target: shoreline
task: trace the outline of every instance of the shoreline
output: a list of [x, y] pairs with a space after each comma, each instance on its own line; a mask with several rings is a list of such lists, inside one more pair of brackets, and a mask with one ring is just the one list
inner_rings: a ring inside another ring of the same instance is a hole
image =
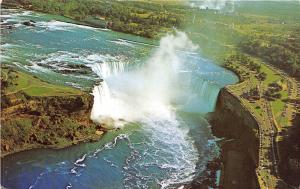
[[[46, 82], [38, 78], [24, 72], [18, 71], [11, 67], [7, 67], [2, 65], [1, 70], [3, 77], [1, 77], [2, 88], [1, 89], [1, 158], [15, 153], [32, 149], [40, 148], [59, 149], [83, 142], [90, 141], [98, 141], [107, 130], [100, 124], [95, 124], [90, 119], [90, 112], [93, 105], [93, 95], [74, 88], [57, 85]], [[41, 86], [54, 91], [47, 91], [43, 93], [39, 92], [35, 94], [34, 91], [24, 89], [38, 87]], [[20, 82], [27, 83], [27, 86], [19, 86]]]
[[[246, 85], [247, 83], [243, 81], [243, 76], [241, 75], [235, 70], [229, 67], [223, 66], [224, 67], [228, 70], [229, 70], [235, 73], [239, 78], [239, 82], [233, 85], [222, 88], [221, 90], [227, 90], [227, 92], [236, 97], [236, 98], [242, 106], [244, 105], [244, 107], [254, 118], [255, 119], [258, 126], [258, 127], [263, 127], [263, 125], [256, 119], [255, 115], [250, 112], [254, 111], [252, 109], [248, 107], [243, 104], [243, 98], [238, 95], [235, 95], [235, 92], [230, 90], [230, 87], [234, 87], [239, 86]], [[61, 147], [57, 147], [59, 148], [48, 146], [44, 148], [55, 149], [58, 149], [65, 148], [69, 146], [73, 145], [73, 142], [68, 143], [70, 144], [66, 144]], [[226, 173], [222, 168], [221, 179], [222, 180], [224, 180], [224, 178], [223, 178]], [[220, 144], [221, 148], [225, 148], [225, 153], [229, 152], [227, 151], [226, 150], [226, 145], [228, 144]], [[277, 132], [276, 130], [275, 137], [272, 137], [276, 140]], [[258, 161], [260, 162], [260, 160], [256, 160], [253, 162], [255, 162], [254, 165]], [[83, 142], [89, 139], [82, 139]], [[36, 148], [41, 148], [41, 147], [37, 147], [40, 145], [37, 145]], [[227, 140], [231, 140], [230, 136]], [[260, 148], [259, 146], [258, 151], [260, 151], [261, 147]], [[25, 150], [21, 150], [19, 151], [24, 151], [28, 149], [23, 149]], [[11, 153], [17, 153], [18, 151], [14, 152]], [[226, 156], [223, 154], [220, 155], [222, 156]], [[256, 172], [257, 175], [260, 175], [258, 174], [260, 173]], [[262, 131], [257, 132], [260, 134], [261, 132]], [[32, 147], [33, 150], [36, 147]], [[221, 154], [223, 152], [223, 150], [221, 150]], [[260, 178], [257, 178], [257, 180], [260, 180]], [[266, 182], [264, 181], [258, 181], [261, 182]], [[76, 23], [74, 24], [80, 24], [78, 23], [74, 22]], [[83, 25], [85, 24], [81, 24], [79, 25]], [[79, 143], [81, 140], [78, 141], [78, 142]], [[214, 136], [216, 136], [215, 133]], [[227, 141], [223, 142], [226, 143], [226, 142]], [[68, 22], [71, 23], [73, 22]], [[258, 129], [261, 130], [260, 128]], [[275, 119], [274, 121], [276, 121]], [[276, 141], [274, 142], [276, 143]], [[233, 144], [232, 146], [234, 146]], [[260, 182], [259, 184], [261, 184]], [[45, 147], [42, 147], [43, 148]], [[2, 156], [1, 157], [2, 159]]]
[[[238, 170], [232, 168], [226, 169], [226, 163], [228, 167], [234, 157], [230, 159], [228, 154], [233, 154], [237, 151], [244, 153], [244, 155], [248, 156], [248, 162], [252, 163], [252, 168], [249, 170], [252, 175], [252, 184], [255, 183], [252, 188], [274, 188], [278, 187], [289, 188], [294, 188], [283, 179], [286, 175], [281, 172], [280, 166], [282, 166], [281, 157], [285, 154], [281, 150], [283, 147], [281, 143], [285, 138], [278, 140], [279, 137], [283, 137], [282, 129], [283, 125], [278, 124], [272, 108], [274, 108], [272, 102], [268, 101], [262, 95], [262, 99], [254, 101], [245, 97], [243, 91], [251, 89], [251, 84], [249, 87], [249, 82], [252, 73], [248, 70], [250, 72], [250, 76], [245, 75], [237, 69], [239, 67], [224, 65], [225, 68], [234, 72], [240, 78], [239, 82], [233, 85], [229, 85], [222, 88], [219, 94], [215, 112], [209, 114], [211, 126], [212, 124], [213, 135], [217, 137], [223, 137], [227, 140], [229, 140], [229, 144], [221, 144], [222, 171], [221, 172], [221, 185], [225, 188], [247, 188], [248, 185], [236, 187], [229, 182], [235, 183], [237, 178], [240, 176], [232, 174]], [[278, 70], [267, 64], [265, 64], [263, 69], [265, 70], [269, 69], [275, 74], [279, 74], [279, 77], [284, 78], [289, 85], [294, 87], [291, 91], [299, 91], [297, 81]], [[248, 145], [252, 143], [250, 141], [243, 141], [243, 138], [239, 136], [244, 136], [247, 131], [249, 134], [253, 133], [252, 138], [256, 140], [256, 145], [250, 147], [250, 151]], [[296, 105], [288, 104], [292, 108], [297, 111]], [[248, 148], [248, 150], [243, 152], [240, 146]], [[257, 107], [260, 107], [262, 113], [258, 114], [257, 111]], [[227, 114], [222, 120], [216, 121], [213, 119], [218, 119]], [[250, 117], [254, 121], [245, 120], [246, 117]], [[293, 127], [293, 122], [291, 124], [288, 128]], [[247, 113], [243, 115], [242, 111], [246, 111]], [[239, 145], [235, 145], [234, 143], [240, 143]], [[233, 163], [238, 164], [238, 160]], [[237, 131], [239, 128], [244, 130]], [[286, 117], [292, 120], [292, 117]], [[236, 154], [232, 156], [237, 157]], [[255, 153], [252, 152], [254, 149]], [[254, 125], [256, 129], [253, 128]]]
[[[18, 150], [3, 154], [2, 152], [1, 157], [1, 158], [21, 152], [28, 151], [36, 149], [54, 149], [52, 150], [58, 149], [62, 149], [67, 148], [73, 145], [86, 142], [95, 142], [100, 140], [102, 135], [99, 138], [95, 140], [94, 138], [90, 137], [85, 138], [80, 140], [69, 142], [68, 144], [58, 145], [49, 146], [41, 145], [30, 145], [30, 146], [19, 149]], [[205, 185], [209, 186], [217, 180], [217, 171], [221, 171], [220, 182], [221, 182], [223, 174], [222, 173], [222, 168], [218, 169], [214, 168], [217, 166], [214, 164], [219, 164], [221, 159], [215, 158], [207, 162], [208, 168], [205, 168], [205, 173], [206, 175], [208, 171], [210, 174], [206, 176], [205, 180], [203, 181], [207, 183], [201, 183], [201, 186]], [[75, 20], [71, 21], [67, 21], [62, 19], [57, 21], [62, 21], [68, 23], [75, 24], [92, 27], [96, 29], [106, 29], [104, 28], [96, 27], [92, 25], [79, 21]], [[230, 69], [227, 67], [220, 65], [219, 66], [223, 67], [228, 70], [231, 71], [237, 75], [239, 79], [239, 85], [241, 82], [241, 76], [232, 69]], [[46, 12], [42, 12], [34, 10], [29, 10], [30, 11], [44, 13]], [[124, 33], [124, 32], [112, 30], [112, 31]], [[137, 36], [135, 34], [127, 33], [126, 34], [134, 35]], [[70, 19], [72, 19], [67, 17], [63, 16], [65, 18]], [[196, 179], [191, 182], [197, 181], [197, 177]], [[22, 9], [24, 10], [28, 10], [29, 9]], [[220, 147], [221, 149], [221, 145], [218, 144]], [[190, 187], [193, 188], [193, 186]], [[209, 166], [212, 165], [214, 166]]]
[[[256, 153], [257, 140], [252, 130], [247, 128], [250, 127], [257, 130], [257, 123], [250, 113], [239, 101], [235, 96], [231, 94], [227, 87], [223, 87], [220, 91], [218, 98], [215, 112], [210, 113], [208, 116], [209, 122], [212, 127], [212, 132], [215, 137], [224, 139], [218, 144], [221, 150], [220, 157], [221, 166], [219, 168], [221, 172], [219, 187], [224, 188], [257, 188], [257, 185], [255, 177], [255, 166], [257, 162], [256, 157]], [[248, 121], [250, 125], [246, 125]]]
[[[117, 18], [112, 15], [108, 16], [104, 14], [100, 15], [88, 14], [83, 17], [77, 17], [77, 15], [71, 14], [66, 14], [58, 12], [49, 11], [46, 9], [40, 7], [36, 7], [31, 4], [25, 3], [21, 1], [12, 3], [5, 1], [2, 4], [3, 8], [8, 9], [18, 9], [36, 12], [61, 17], [63, 22], [70, 23], [92, 27], [99, 29], [107, 29], [113, 31], [131, 35], [142, 37], [148, 39], [160, 39], [161, 35], [167, 32], [175, 30], [173, 28], [176, 23], [171, 24], [173, 23], [167, 19], [163, 21], [163, 25], [150, 22], [146, 23], [141, 21], [131, 22], [138, 25], [138, 27], [132, 27], [130, 30], [125, 28], [132, 23], [130, 22], [128, 23], [124, 21], [119, 19], [115, 20]], [[63, 3], [61, 8], [65, 8]], [[117, 3], [118, 6], [122, 6], [121, 5]], [[156, 27], [158, 29], [152, 29]], [[125, 5], [130, 7], [130, 5]]]
[[86, 138], [81, 139], [70, 142], [71, 143], [57, 145], [47, 146], [40, 144], [34, 144], [26, 146], [22, 148], [17, 149], [13, 151], [6, 153], [1, 152], [1, 156], [0, 158], [4, 158], [11, 155], [32, 150], [41, 149], [58, 150], [63, 149], [76, 145], [83, 143], [89, 143], [98, 142], [102, 138], [105, 133], [105, 132], [100, 135], [91, 136], [87, 136]]

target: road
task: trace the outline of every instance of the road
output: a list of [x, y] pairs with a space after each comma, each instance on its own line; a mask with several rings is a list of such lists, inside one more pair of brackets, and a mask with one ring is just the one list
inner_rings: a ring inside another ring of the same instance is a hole
[[[248, 92], [253, 88], [258, 88], [260, 98], [263, 97], [266, 90], [269, 88], [261, 83], [260, 82], [259, 86], [252, 81], [251, 76], [241, 83], [235, 85], [226, 87], [236, 98], [240, 100], [242, 105], [248, 110], [257, 122], [259, 127], [259, 141], [258, 162], [258, 166], [256, 171], [260, 181], [261, 188], [275, 188], [279, 180], [280, 180], [278, 166], [280, 162], [279, 148], [277, 140], [279, 135], [281, 137], [283, 125], [279, 125], [276, 120], [276, 116], [278, 117], [279, 115], [274, 115], [271, 102], [264, 98], [261, 98], [258, 100], [250, 102], [250, 100], [241, 95]], [[273, 72], [277, 73], [286, 81], [288, 94], [289, 99], [297, 99], [300, 95], [300, 85], [295, 79], [288, 76], [288, 75], [274, 67], [266, 64]], [[282, 112], [280, 116], [285, 116], [289, 122], [288, 126], [290, 126], [295, 115], [297, 109], [296, 104], [288, 102], [286, 105], [285, 112]], [[239, 69], [248, 72], [250, 70], [242, 65], [239, 65]], [[260, 107], [261, 112], [256, 111], [254, 107]]]

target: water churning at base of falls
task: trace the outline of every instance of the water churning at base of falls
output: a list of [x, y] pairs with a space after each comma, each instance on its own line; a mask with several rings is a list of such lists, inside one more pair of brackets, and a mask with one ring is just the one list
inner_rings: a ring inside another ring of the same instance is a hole
[[[237, 81], [236, 77], [230, 72], [201, 57], [198, 53], [199, 50], [188, 38], [184, 33], [180, 32], [163, 37], [158, 46], [151, 40], [130, 35], [67, 23], [55, 21], [51, 16], [28, 11], [24, 12], [16, 10], [5, 10], [6, 22], [14, 25], [14, 29], [2, 38], [5, 45], [1, 46], [5, 52], [4, 63], [10, 64], [48, 81], [64, 85], [69, 85], [86, 90], [93, 87], [94, 102], [91, 117], [94, 121], [121, 128], [107, 132], [99, 141], [92, 143], [83, 143], [59, 150], [43, 149], [35, 149], [6, 156], [2, 160], [1, 185], [6, 188], [33, 189], [41, 188], [46, 189], [58, 188], [87, 189], [99, 188], [103, 189], [146, 188], [156, 189], [161, 188], [176, 188], [191, 181], [195, 175], [203, 173], [207, 162], [218, 154], [218, 148], [210, 131], [210, 127], [203, 115], [214, 110], [216, 99], [220, 88], [226, 85]], [[36, 21], [36, 27], [26, 27], [19, 23], [31, 19]], [[65, 75], [60, 72], [62, 68], [73, 71]], [[99, 86], [92, 86], [99, 78], [103, 79]]]
[[[159, 47], [154, 51], [152, 55], [143, 65], [131, 70], [126, 69], [127, 64], [119, 63], [105, 63], [95, 64], [93, 70], [104, 80], [99, 86], [95, 86], [93, 91], [94, 99], [94, 103], [91, 115], [91, 119], [99, 123], [113, 127], [122, 127], [129, 122], [138, 122], [142, 124], [144, 130], [150, 135], [151, 141], [145, 144], [146, 153], [143, 149], [143, 155], [139, 157], [138, 164], [129, 162], [128, 167], [135, 168], [142, 176], [148, 166], [155, 165], [161, 168], [166, 168], [170, 170], [168, 178], [160, 181], [161, 188], [164, 188], [172, 184], [188, 181], [192, 179], [195, 172], [196, 164], [198, 157], [197, 149], [193, 146], [193, 140], [188, 135], [189, 130], [185, 125], [184, 121], [177, 117], [176, 112], [179, 108], [190, 112], [213, 111], [213, 102], [211, 107], [206, 106], [207, 101], [215, 100], [219, 89], [218, 88], [208, 87], [210, 81], [198, 80], [199, 83], [192, 82], [194, 76], [192, 73], [193, 66], [189, 61], [189, 56], [197, 54], [195, 51], [198, 47], [193, 44], [184, 32], [177, 32], [166, 36], [161, 39]], [[157, 149], [151, 153], [155, 153], [147, 156], [147, 150], [152, 148]], [[136, 185], [139, 183], [130, 183]], [[169, 146], [164, 148], [161, 146]], [[127, 172], [128, 168], [124, 170]]]
[[[193, 64], [188, 56], [198, 54], [194, 51], [198, 48], [188, 38], [186, 34], [182, 32], [178, 32], [174, 35], [170, 34], [162, 38], [159, 46], [148, 60], [141, 66], [136, 69], [127, 70], [128, 63], [117, 62], [119, 63], [100, 63], [94, 65], [93, 70], [96, 73], [104, 80], [99, 86], [95, 86], [93, 91], [94, 99], [94, 104], [91, 115], [91, 119], [97, 122], [107, 124], [114, 124], [118, 127], [126, 121], [130, 122], [135, 121], [141, 121], [149, 117], [170, 120], [174, 119], [174, 109], [182, 108], [188, 111], [205, 112], [213, 111], [214, 103], [202, 103], [200, 102], [215, 101], [219, 89], [216, 87], [208, 87], [209, 82], [204, 79], [197, 80], [198, 83], [193, 82]], [[207, 107], [206, 104], [213, 104]]]
[[[157, 167], [170, 169], [168, 179], [160, 181], [161, 187], [164, 188], [179, 181], [187, 181], [192, 178], [198, 158], [196, 149], [187, 134], [188, 132], [187, 128], [179, 128], [180, 122], [176, 117], [175, 112], [176, 105], [178, 98], [182, 98], [185, 89], [179, 87], [184, 82], [180, 77], [180, 71], [184, 70], [185, 58], [180, 55], [187, 52], [192, 53], [197, 48], [187, 37], [184, 33], [179, 32], [174, 35], [168, 35], [161, 39], [160, 45], [143, 66], [136, 69], [130, 70], [125, 69], [126, 65], [120, 63], [120, 65], [102, 63], [93, 69], [104, 80], [99, 86], [95, 86], [93, 91], [94, 99], [94, 105], [91, 114], [91, 119], [97, 122], [105, 124], [112, 124], [116, 127], [120, 127], [127, 122], [139, 122], [143, 124], [144, 129], [150, 136], [151, 141], [146, 143], [146, 149], [136, 162], [128, 164], [125, 169], [126, 174], [129, 181], [132, 176], [127, 170], [133, 168], [142, 174], [148, 166], [156, 165]], [[157, 149], [150, 154], [146, 152], [152, 148]], [[137, 183], [128, 182], [133, 186], [139, 185]], [[169, 146], [167, 149], [160, 146]]]

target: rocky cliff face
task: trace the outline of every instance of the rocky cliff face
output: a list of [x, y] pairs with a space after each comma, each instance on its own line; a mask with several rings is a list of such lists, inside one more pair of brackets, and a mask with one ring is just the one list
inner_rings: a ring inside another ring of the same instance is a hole
[[15, 152], [32, 148], [44, 147], [61, 148], [81, 141], [97, 139], [102, 134], [101, 127], [93, 123], [89, 118], [93, 103], [93, 97], [89, 94], [61, 96], [56, 96], [34, 97], [28, 96], [21, 92], [3, 96], [2, 95], [1, 124], [1, 143], [2, 155], [6, 155]]
[[225, 138], [221, 143], [222, 175], [221, 188], [227, 189], [242, 188], [244, 189], [249, 188], [258, 188], [257, 179], [255, 173], [255, 169], [258, 163], [259, 138], [258, 131], [258, 126], [256, 121], [248, 110], [242, 106], [238, 98], [234, 96], [224, 88], [220, 92], [218, 98], [215, 112], [211, 114], [209, 119], [211, 124], [214, 135], [220, 138]]
[[18, 92], [13, 94], [2, 96], [2, 111], [3, 117], [17, 115], [21, 113], [34, 114], [38, 115], [45, 114], [59, 113], [68, 114], [68, 115], [76, 112], [83, 111], [82, 113], [89, 112], [92, 107], [93, 103], [93, 97], [89, 95], [85, 94], [79, 95], [57, 96], [33, 97], [29, 96], [22, 92]]

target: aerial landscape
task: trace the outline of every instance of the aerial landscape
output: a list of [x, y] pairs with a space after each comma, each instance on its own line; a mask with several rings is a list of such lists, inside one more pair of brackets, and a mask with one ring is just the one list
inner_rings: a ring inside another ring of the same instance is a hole
[[2, 0], [0, 21], [1, 109], [1, 189], [141, 189], [295, 189], [300, 188], [300, 1], [244, 0], [137, 0], [133, 1], [111, 0]]

